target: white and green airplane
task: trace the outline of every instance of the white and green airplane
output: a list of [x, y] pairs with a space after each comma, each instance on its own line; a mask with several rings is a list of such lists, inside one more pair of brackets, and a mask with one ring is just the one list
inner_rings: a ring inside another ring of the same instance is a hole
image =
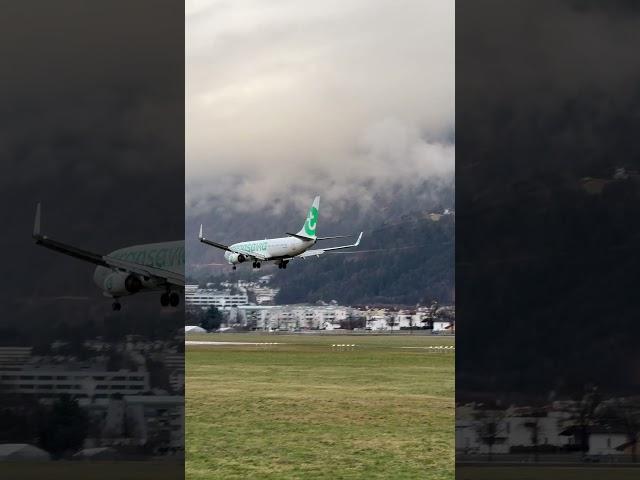
[[323, 237], [317, 237], [316, 232], [319, 214], [319, 207], [320, 197], [316, 196], [310, 208], [304, 225], [298, 233], [287, 233], [287, 237], [251, 241], [236, 243], [228, 246], [208, 239], [203, 235], [203, 226], [200, 224], [199, 240], [203, 243], [225, 250], [225, 258], [229, 264], [233, 265], [234, 271], [237, 264], [252, 261], [253, 268], [260, 268], [262, 262], [272, 261], [277, 264], [279, 268], [285, 269], [289, 261], [295, 258], [301, 258], [318, 257], [327, 252], [359, 246], [362, 236], [361, 231], [355, 244], [319, 249], [311, 249], [318, 241], [323, 240], [352, 237], [348, 235]]
[[184, 290], [185, 281], [184, 274], [184, 241], [178, 241], [136, 245], [119, 249], [105, 255], [95, 253], [56, 241], [41, 233], [41, 204], [37, 203], [33, 234], [36, 244], [97, 265], [94, 272], [93, 279], [97, 286], [102, 289], [105, 296], [113, 298], [113, 311], [122, 309], [118, 298], [142, 292], [162, 292], [160, 299], [161, 305], [176, 307], [180, 302], [179, 292]]

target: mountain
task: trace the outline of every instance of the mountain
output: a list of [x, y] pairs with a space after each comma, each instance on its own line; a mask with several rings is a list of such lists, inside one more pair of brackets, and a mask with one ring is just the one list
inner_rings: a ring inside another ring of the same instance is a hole
[[429, 303], [434, 300], [443, 303], [452, 303], [454, 299], [454, 238], [455, 223], [453, 215], [442, 216], [437, 221], [424, 214], [411, 214], [394, 223], [386, 223], [366, 233], [359, 249], [362, 253], [327, 254], [325, 258], [304, 260], [290, 264], [289, 268], [274, 275], [273, 283], [282, 289], [276, 299], [277, 303], [292, 303], [336, 300], [342, 304], [358, 305], [385, 304], [411, 305]]
[[[187, 275], [190, 280], [199, 282], [229, 279], [255, 279], [266, 274], [273, 274], [272, 283], [282, 289], [276, 301], [283, 303], [326, 301], [334, 300], [347, 304], [391, 304], [414, 305], [436, 300], [442, 303], [454, 303], [454, 261], [455, 215], [430, 216], [430, 212], [440, 212], [455, 205], [453, 186], [438, 189], [426, 183], [419, 189], [407, 189], [376, 195], [372, 207], [365, 207], [355, 202], [343, 204], [339, 209], [331, 199], [322, 199], [320, 210], [319, 235], [356, 234], [361, 230], [365, 233], [357, 253], [341, 253], [327, 254], [318, 259], [296, 260], [291, 262], [286, 270], [280, 270], [269, 264], [256, 271], [243, 264], [234, 273], [223, 259], [221, 251], [200, 244], [196, 238], [200, 221], [205, 224], [205, 234], [218, 241], [232, 243], [239, 240], [281, 236], [286, 231], [297, 231], [303, 223], [308, 205], [291, 206], [279, 212], [270, 210], [240, 213], [218, 205], [206, 214], [187, 218]], [[321, 246], [327, 247], [350, 241], [345, 239], [320, 242]]]

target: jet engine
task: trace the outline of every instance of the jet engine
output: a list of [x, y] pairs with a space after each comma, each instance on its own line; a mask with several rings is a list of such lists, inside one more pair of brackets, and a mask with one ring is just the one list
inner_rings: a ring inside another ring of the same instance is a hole
[[247, 261], [247, 257], [245, 255], [236, 253], [233, 253], [229, 255], [229, 261], [234, 264], [237, 263], [242, 263], [246, 261]]
[[112, 293], [129, 294], [133, 294], [139, 292], [142, 288], [142, 282], [140, 278], [132, 274], [114, 273], [109, 275], [105, 278], [104, 285], [105, 290]]

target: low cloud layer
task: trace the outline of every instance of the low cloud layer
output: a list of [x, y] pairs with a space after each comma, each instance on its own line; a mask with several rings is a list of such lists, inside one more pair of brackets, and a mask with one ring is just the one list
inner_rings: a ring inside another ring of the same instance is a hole
[[363, 207], [372, 200], [374, 192], [403, 185], [416, 186], [425, 181], [452, 183], [454, 171], [454, 5], [446, 1], [333, 1], [312, 3], [289, 0], [266, 2], [251, 0], [230, 2], [193, 0], [186, 3], [186, 199], [188, 217], [206, 212], [221, 199], [238, 211], [266, 205], [281, 205], [289, 200], [305, 204], [316, 191], [336, 202], [357, 198]]

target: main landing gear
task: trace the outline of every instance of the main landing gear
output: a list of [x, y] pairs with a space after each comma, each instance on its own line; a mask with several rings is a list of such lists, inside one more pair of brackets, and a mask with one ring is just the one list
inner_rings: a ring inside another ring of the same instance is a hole
[[162, 294], [160, 298], [160, 302], [163, 307], [169, 306], [176, 307], [180, 304], [180, 297], [178, 293], [174, 292], [169, 292], [169, 291]]
[[281, 269], [286, 269], [287, 267], [288, 261], [284, 260], [282, 260], [282, 261], [278, 263], [278, 268]]
[[259, 269], [261, 267], [261, 263], [258, 261], [254, 261], [253, 264], [253, 268], [255, 269]]

